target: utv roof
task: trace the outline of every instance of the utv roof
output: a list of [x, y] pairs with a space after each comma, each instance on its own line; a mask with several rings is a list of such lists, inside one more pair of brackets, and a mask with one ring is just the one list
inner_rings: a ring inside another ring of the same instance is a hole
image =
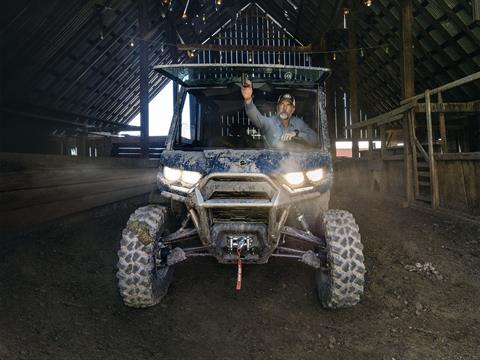
[[288, 86], [315, 87], [329, 76], [330, 69], [314, 67], [276, 65], [269, 65], [229, 64], [177, 64], [173, 65], [158, 65], [153, 68], [172, 80], [176, 81], [185, 88], [224, 86], [242, 82], [242, 77], [246, 76], [253, 82], [266, 83], [275, 86]]

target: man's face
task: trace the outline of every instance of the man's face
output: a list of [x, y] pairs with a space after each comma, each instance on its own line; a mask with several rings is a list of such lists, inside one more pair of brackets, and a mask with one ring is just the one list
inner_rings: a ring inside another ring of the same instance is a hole
[[287, 100], [282, 100], [277, 106], [277, 113], [282, 120], [289, 120], [292, 115], [295, 109], [295, 108], [292, 104], [292, 103]]

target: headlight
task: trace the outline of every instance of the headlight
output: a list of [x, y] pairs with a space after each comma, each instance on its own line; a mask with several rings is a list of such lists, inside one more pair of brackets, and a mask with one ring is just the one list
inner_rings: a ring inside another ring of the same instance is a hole
[[323, 168], [318, 168], [320, 169], [311, 170], [306, 172], [306, 175], [309, 180], [313, 182], [317, 182], [323, 179]]
[[182, 185], [186, 186], [190, 188], [194, 186], [200, 180], [202, 176], [199, 172], [191, 171], [176, 169], [165, 166], [163, 168], [163, 175], [166, 181], [171, 184], [181, 181]]
[[298, 186], [304, 183], [304, 176], [302, 172], [292, 172], [290, 173], [284, 174], [283, 176], [289, 185], [294, 186]]
[[166, 180], [167, 180], [170, 182], [174, 182], [180, 180], [182, 174], [181, 170], [177, 169], [170, 168], [166, 166], [164, 166], [163, 170], [163, 174]]
[[200, 179], [202, 175], [198, 172], [193, 171], [189, 171], [183, 170], [182, 173], [181, 177], [181, 181], [185, 183], [186, 185], [191, 186], [195, 185]]

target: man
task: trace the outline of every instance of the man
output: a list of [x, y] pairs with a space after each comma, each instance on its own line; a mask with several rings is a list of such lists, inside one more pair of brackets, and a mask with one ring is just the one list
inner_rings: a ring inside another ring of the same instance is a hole
[[249, 118], [262, 132], [268, 145], [272, 147], [282, 147], [292, 140], [299, 139], [310, 145], [318, 145], [317, 135], [303, 120], [293, 114], [295, 110], [295, 100], [293, 96], [289, 94], [284, 94], [280, 96], [277, 102], [277, 111], [276, 115], [268, 117], [261, 114], [253, 102], [253, 88], [251, 80], [246, 80], [245, 84], [241, 87], [241, 92], [244, 99], [246, 113]]

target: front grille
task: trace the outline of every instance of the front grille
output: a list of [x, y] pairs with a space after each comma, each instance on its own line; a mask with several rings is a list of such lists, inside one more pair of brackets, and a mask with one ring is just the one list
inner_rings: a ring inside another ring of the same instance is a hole
[[269, 213], [269, 209], [211, 209], [210, 211], [211, 219], [212, 223], [227, 222], [236, 222], [259, 223], [268, 223]]
[[243, 175], [238, 177], [235, 177], [230, 174], [222, 176], [213, 176], [198, 190], [200, 190], [205, 201], [217, 199], [242, 199], [263, 200], [272, 201], [277, 192], [277, 191], [265, 176], [253, 174], [250, 176]]
[[270, 198], [268, 194], [264, 192], [239, 192], [231, 191], [233, 192], [221, 191], [215, 191], [210, 198], [211, 199], [231, 199], [235, 198], [236, 199], [261, 199], [270, 200]]

